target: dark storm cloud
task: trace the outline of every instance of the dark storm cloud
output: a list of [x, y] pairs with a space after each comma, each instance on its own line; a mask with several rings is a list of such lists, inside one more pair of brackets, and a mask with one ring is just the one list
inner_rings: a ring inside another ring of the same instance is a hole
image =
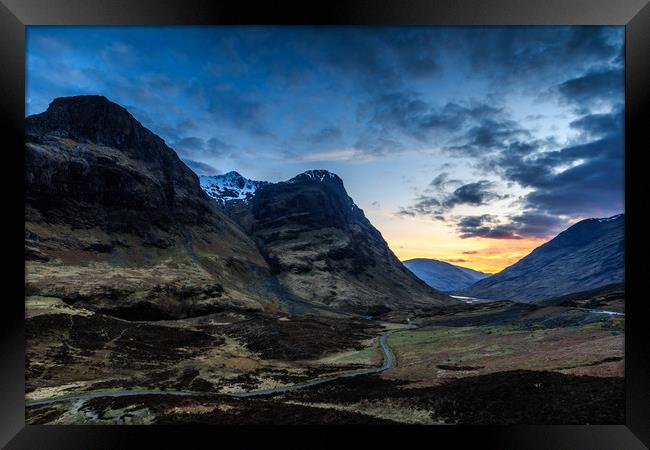
[[537, 237], [549, 236], [566, 226], [570, 221], [557, 217], [598, 217], [624, 210], [623, 186], [624, 182], [623, 133], [623, 111], [619, 109], [608, 114], [588, 114], [572, 122], [572, 127], [581, 131], [585, 143], [565, 147], [558, 150], [541, 151], [539, 142], [513, 144], [501, 152], [498, 157], [484, 161], [487, 170], [499, 173], [506, 180], [533, 190], [521, 199], [524, 213], [510, 217], [509, 229], [518, 236]]
[[495, 216], [487, 214], [477, 216], [466, 216], [459, 219], [457, 223], [457, 228], [460, 237], [464, 239], [468, 238], [477, 237], [495, 239], [520, 239], [521, 237], [517, 235], [514, 226], [507, 224], [500, 224]]
[[185, 164], [193, 171], [199, 176], [204, 175], [217, 175], [221, 173], [220, 170], [208, 164], [188, 159], [182, 159]]
[[485, 223], [491, 223], [496, 220], [496, 216], [485, 214], [478, 216], [466, 216], [461, 218], [458, 222], [458, 227], [464, 227], [470, 229], [477, 228], [481, 226]]
[[614, 133], [620, 131], [623, 124], [623, 120], [622, 113], [609, 113], [607, 114], [589, 114], [581, 117], [571, 122], [570, 126], [575, 129], [579, 130], [588, 135], [595, 138], [606, 136]]
[[622, 136], [618, 135], [562, 150], [560, 153], [570, 155], [567, 159], [577, 158], [575, 166], [556, 174], [547, 173], [543, 183], [532, 192], [525, 197], [526, 203], [537, 209], [553, 214], [580, 215], [592, 217], [600, 211], [608, 209], [622, 210], [624, 205], [623, 187], [624, 183], [624, 162], [622, 156], [623, 141]]
[[[418, 196], [414, 204], [408, 207], [399, 209], [398, 215], [405, 215], [414, 216], [418, 215], [427, 216], [431, 216], [439, 220], [444, 220], [444, 213], [458, 205], [467, 205], [478, 206], [485, 205], [494, 200], [505, 198], [507, 196], [494, 192], [495, 184], [487, 180], [479, 180], [479, 181], [463, 185], [457, 188], [450, 193], [440, 193], [432, 195], [426, 194]], [[438, 189], [446, 184], [446, 177], [441, 174], [432, 181], [432, 185]]]
[[[467, 104], [448, 102], [439, 107], [425, 100], [418, 94], [401, 91], [378, 95], [369, 101], [359, 105], [357, 117], [359, 122], [365, 126], [367, 131], [365, 135], [376, 140], [378, 136], [386, 141], [390, 141], [399, 137], [413, 138], [421, 144], [425, 144], [440, 136], [450, 136], [465, 129], [469, 140], [468, 145], [476, 146], [486, 142], [491, 144], [501, 137], [513, 135], [519, 132], [514, 123], [503, 119], [503, 110], [484, 103], [474, 102]], [[362, 137], [359, 148], [373, 148], [373, 146], [364, 144]]]
[[441, 106], [426, 101], [418, 94], [400, 91], [380, 95], [367, 102], [360, 105], [357, 117], [359, 122], [365, 126], [367, 131], [357, 144], [360, 149], [376, 153], [400, 151], [404, 146], [384, 146], [370, 145], [368, 141], [372, 142], [381, 139], [387, 142], [402, 141], [405, 137], [413, 139], [420, 145], [428, 145], [432, 142], [454, 142], [443, 146], [451, 155], [475, 157], [489, 151], [499, 150], [518, 140], [530, 138], [530, 132], [509, 117], [503, 108], [482, 102], [473, 101], [469, 103], [448, 102]]
[[478, 237], [494, 239], [514, 239], [547, 237], [565, 226], [566, 222], [558, 217], [546, 214], [524, 212], [521, 214], [508, 217], [505, 223], [499, 220], [496, 216], [487, 214], [476, 216], [466, 216], [459, 219], [456, 225], [461, 238], [467, 238]]
[[[584, 27], [572, 27], [568, 30], [564, 52], [565, 57], [569, 60], [576, 58], [587, 59], [605, 60], [618, 57], [621, 48], [613, 38], [612, 29], [607, 27], [589, 26]], [[618, 32], [623, 31], [619, 29]]]
[[[573, 71], [567, 73], [571, 78], [559, 78], [554, 82], [541, 80], [542, 91], [550, 89], [564, 104], [585, 115], [594, 107], [610, 106], [622, 100], [623, 72], [621, 66], [603, 65], [602, 61], [616, 56], [620, 46], [611, 30], [593, 27], [587, 29], [557, 28], [553, 40], [548, 40], [548, 30], [493, 30], [461, 33], [465, 43], [473, 50], [481, 49], [479, 59], [490, 53], [494, 44], [499, 53], [497, 68], [506, 72], [495, 71], [494, 77], [507, 77], [522, 70], [532, 70], [523, 78], [533, 87], [535, 70], [540, 69], [540, 65], [558, 75], [563, 64], [572, 65]], [[369, 139], [400, 142], [405, 137], [413, 139], [423, 145], [433, 142], [449, 142], [444, 146], [452, 155], [477, 157], [486, 152], [498, 151], [514, 143], [530, 140], [532, 136], [530, 131], [509, 117], [504, 109], [495, 104], [494, 98], [489, 102], [466, 104], [459, 102], [447, 102], [441, 105], [434, 104], [417, 93], [404, 90], [395, 91], [374, 95], [369, 101], [358, 104], [358, 122], [366, 126]], [[380, 150], [375, 153], [389, 153], [391, 148], [367, 143], [361, 137], [359, 144], [360, 149]], [[593, 69], [585, 62], [600, 58], [600, 69]], [[483, 46], [472, 39], [489, 34]], [[502, 79], [501, 83], [507, 86], [510, 82]], [[521, 34], [521, 40], [512, 37]], [[394, 147], [391, 151], [399, 151], [399, 147]], [[508, 44], [501, 38], [507, 36]], [[491, 71], [489, 63], [485, 70]], [[567, 49], [569, 42], [573, 47]], [[572, 59], [565, 58], [567, 53]]]
[[515, 182], [524, 187], [534, 189], [524, 199], [526, 207], [533, 210], [554, 214], [590, 216], [608, 208], [623, 208], [623, 193], [622, 189], [624, 178], [623, 138], [622, 129], [623, 120], [622, 111], [609, 114], [586, 115], [577, 121], [580, 128], [585, 131], [587, 137], [595, 135], [599, 137], [585, 143], [566, 147], [559, 150], [522, 155], [514, 151], [506, 151], [497, 159], [491, 162], [491, 167], [501, 172], [505, 179]]
[[368, 121], [372, 126], [390, 130], [397, 130], [421, 140], [425, 139], [429, 131], [433, 129], [452, 130], [459, 129], [464, 122], [464, 108], [454, 103], [449, 103], [438, 109], [424, 101], [416, 94], [401, 92], [395, 92], [388, 94], [384, 94], [370, 101], [361, 113], [368, 116]]
[[512, 86], [514, 84], [524, 85], [533, 81], [554, 79], [580, 67], [585, 68], [604, 61], [615, 61], [621, 54], [622, 29], [614, 29], [607, 27], [475, 27], [457, 35], [450, 45], [454, 45], [458, 51], [468, 54], [473, 68], [493, 80], [496, 87]]
[[448, 172], [443, 172], [438, 175], [429, 183], [427, 191], [440, 192], [444, 192], [447, 187], [463, 183], [459, 180], [455, 179], [451, 179]]
[[480, 180], [480, 181], [463, 185], [453, 191], [451, 195], [447, 197], [443, 204], [447, 208], [451, 208], [457, 205], [466, 204], [475, 206], [484, 205], [493, 200], [504, 198], [503, 196], [491, 191], [495, 187], [494, 183], [487, 180]]
[[[448, 27], [442, 28], [426, 27], [370, 29], [349, 28], [307, 29], [302, 42], [286, 49], [299, 54], [317, 67], [328, 68], [359, 80], [366, 90], [377, 92], [404, 86], [409, 79], [424, 77], [434, 80], [455, 57], [461, 56], [469, 61], [472, 70], [498, 83], [515, 83], [524, 84], [532, 80], [547, 79], [580, 67], [584, 68], [605, 62], [616, 62], [621, 53], [622, 30], [609, 27]], [[285, 35], [266, 43], [286, 48]]]
[[306, 39], [300, 48], [302, 56], [306, 54], [315, 67], [326, 68], [342, 74], [351, 79], [355, 79], [360, 82], [365, 90], [377, 92], [386, 89], [393, 89], [404, 84], [408, 78], [435, 77], [441, 71], [441, 63], [437, 54], [436, 34], [427, 29], [381, 28], [372, 29], [366, 28], [330, 28], [328, 29], [310, 29]]
[[443, 209], [440, 201], [433, 197], [423, 196], [419, 196], [413, 205], [405, 208], [400, 208], [397, 214], [399, 215], [418, 216], [416, 215], [428, 216], [439, 215]]
[[463, 144], [450, 146], [446, 148], [452, 155], [459, 156], [478, 156], [487, 152], [501, 149], [516, 142], [516, 139], [524, 138], [530, 136], [529, 132], [521, 127], [518, 123], [512, 120], [500, 118], [487, 118], [482, 120], [479, 124], [470, 128], [458, 139]]
[[535, 237], [533, 238], [546, 237], [555, 233], [567, 225], [566, 221], [554, 215], [531, 212], [524, 212], [524, 213], [510, 217], [511, 224], [516, 230], [517, 235], [524, 237]]
[[567, 80], [555, 87], [556, 92], [561, 96], [561, 99], [583, 113], [588, 112], [592, 107], [596, 107], [606, 104], [620, 101], [623, 90], [624, 82], [624, 71], [620, 68], [612, 68], [608, 69], [594, 70], [577, 77]]
[[[456, 104], [436, 111], [420, 99], [407, 96], [385, 96], [374, 118], [386, 128], [390, 125], [417, 137], [427, 136], [425, 124], [432, 123], [448, 132], [458, 144], [445, 148], [449, 153], [473, 158], [478, 169], [499, 176], [509, 186], [516, 184], [531, 191], [514, 202], [523, 209], [522, 213], [500, 218], [487, 215], [454, 218], [460, 236], [509, 239], [550, 237], [570, 224], [572, 217], [599, 217], [618, 212], [624, 209], [623, 187], [624, 177], [623, 139], [622, 72], [619, 68], [586, 71], [557, 85], [554, 89], [565, 103], [582, 115], [568, 124], [579, 133], [570, 145], [560, 146], [554, 137], [535, 138], [529, 130], [509, 117], [500, 109], [494, 107], [471, 111]], [[427, 186], [428, 194], [417, 196], [413, 205], [399, 210], [400, 215], [442, 217], [456, 205], [480, 206], [504, 197], [493, 190], [494, 186], [485, 180], [460, 186], [451, 193], [443, 194], [448, 174], [442, 173]], [[596, 107], [612, 109], [607, 113], [591, 111]], [[434, 117], [439, 120], [425, 121], [424, 117]], [[589, 49], [597, 53], [599, 47]]]
[[[624, 209], [623, 186], [624, 179], [623, 136], [623, 108], [618, 108], [609, 113], [586, 114], [571, 122], [570, 126], [581, 133], [578, 140], [584, 142], [552, 150], [557, 145], [554, 140], [510, 140], [513, 135], [495, 133], [483, 141], [483, 145], [494, 144], [496, 152], [476, 157], [478, 167], [485, 172], [500, 176], [507, 184], [516, 184], [531, 191], [515, 201], [524, 212], [500, 218], [487, 214], [452, 218], [461, 237], [479, 237], [499, 239], [537, 238], [550, 237], [568, 226], [572, 217], [601, 217]], [[412, 206], [400, 210], [400, 214], [417, 215], [443, 215], [457, 204], [476, 206], [488, 204], [493, 200], [507, 197], [497, 192], [493, 182], [482, 180], [477, 182], [466, 184], [445, 195], [420, 195]], [[448, 174], [444, 171], [429, 184], [430, 192], [439, 192], [448, 180]], [[518, 130], [519, 126], [513, 125], [512, 129]], [[520, 136], [528, 135], [524, 131]]]

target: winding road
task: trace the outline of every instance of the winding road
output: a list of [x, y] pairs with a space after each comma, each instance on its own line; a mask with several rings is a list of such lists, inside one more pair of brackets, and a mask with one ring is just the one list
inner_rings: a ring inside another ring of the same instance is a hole
[[[286, 386], [235, 393], [222, 393], [191, 391], [132, 390], [85, 393], [42, 400], [28, 401], [25, 407], [32, 407], [64, 402], [84, 400], [95, 398], [120, 397], [147, 395], [190, 396], [226, 396], [242, 398], [270, 395], [298, 390], [342, 379], [371, 374], [380, 373], [393, 367], [395, 361], [392, 351], [386, 341], [389, 335], [398, 331], [402, 331], [410, 328], [400, 328], [387, 331], [379, 336], [380, 347], [383, 353], [383, 363], [381, 367], [359, 370], [324, 378], [319, 378], [309, 381]], [[600, 314], [625, 316], [624, 313], [610, 311], [576, 308], [583, 311]], [[419, 328], [427, 325], [421, 324]]]
[[186, 391], [133, 390], [113, 391], [88, 393], [26, 402], [26, 407], [40, 406], [57, 403], [91, 399], [95, 398], [120, 397], [147, 395], [195, 396], [226, 396], [242, 398], [269, 395], [293, 391], [330, 382], [335, 380], [383, 372], [394, 366], [394, 357], [392, 352], [386, 341], [387, 337], [394, 332], [401, 331], [408, 328], [401, 328], [388, 331], [379, 336], [379, 343], [383, 353], [384, 361], [381, 367], [355, 371], [325, 378], [316, 379], [302, 383], [287, 386], [236, 393], [221, 393]]
[[[381, 367], [372, 368], [349, 372], [324, 378], [319, 378], [304, 382], [286, 386], [235, 393], [220, 393], [193, 391], [171, 391], [149, 390], [128, 390], [85, 393], [42, 400], [38, 400], [26, 402], [26, 407], [32, 407], [64, 402], [84, 400], [95, 398], [120, 397], [147, 395], [192, 396], [227, 396], [240, 398], [262, 396], [288, 392], [310, 387], [342, 379], [371, 374], [380, 373], [393, 367], [395, 361], [392, 351], [386, 341], [389, 335], [398, 331], [402, 331], [411, 327], [390, 330], [380, 335], [379, 340], [380, 347], [383, 353], [383, 363]], [[590, 313], [625, 316], [624, 313], [611, 311], [580, 308], [575, 308]], [[427, 325], [421, 324], [415, 328], [420, 328]]]

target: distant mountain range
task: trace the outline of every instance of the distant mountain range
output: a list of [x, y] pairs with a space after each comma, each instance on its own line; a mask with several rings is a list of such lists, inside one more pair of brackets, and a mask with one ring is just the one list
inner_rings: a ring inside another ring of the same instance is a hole
[[466, 288], [480, 280], [489, 276], [488, 274], [434, 259], [418, 258], [404, 261], [403, 264], [417, 276], [430, 286], [442, 292], [450, 292]]
[[424, 306], [446, 301], [449, 297], [428, 286], [404, 267], [390, 249], [378, 230], [372, 226], [362, 211], [348, 195], [342, 181], [337, 175], [325, 170], [309, 170], [287, 181], [272, 183], [249, 180], [235, 172], [209, 177], [201, 177], [201, 184], [204, 190], [232, 216], [257, 243], [282, 285], [295, 295], [309, 301], [370, 313], [386, 308], [393, 309], [417, 305]]
[[589, 219], [578, 222], [516, 263], [495, 275], [488, 277], [457, 293], [461, 295], [485, 299], [522, 301], [526, 302], [565, 295], [576, 292], [588, 290], [615, 283], [623, 283], [625, 278], [625, 256], [624, 247], [625, 225], [625, 215], [621, 214], [609, 218]]

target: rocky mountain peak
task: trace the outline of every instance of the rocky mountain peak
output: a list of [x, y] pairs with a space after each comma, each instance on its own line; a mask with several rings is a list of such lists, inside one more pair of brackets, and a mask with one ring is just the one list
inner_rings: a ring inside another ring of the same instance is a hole
[[316, 169], [312, 170], [308, 170], [294, 177], [287, 182], [291, 183], [304, 182], [334, 182], [342, 185], [343, 183], [339, 176], [327, 170], [321, 169]]
[[27, 134], [52, 135], [70, 139], [80, 142], [87, 142], [114, 148], [134, 150], [145, 152], [153, 148], [165, 146], [164, 141], [153, 133], [145, 128], [123, 107], [99, 95], [82, 95], [84, 96], [60, 97], [52, 101], [45, 112], [28, 117], [25, 124]]
[[[26, 175], [29, 185], [28, 195], [41, 204], [35, 206], [35, 210], [62, 212], [66, 207], [76, 212], [65, 213], [69, 221], [81, 220], [73, 201], [102, 205], [102, 208], [131, 208], [141, 211], [156, 211], [164, 216], [150, 226], [158, 226], [160, 221], [201, 222], [214, 206], [201, 190], [197, 177], [162, 139], [146, 128], [123, 107], [102, 96], [85, 95], [59, 98], [52, 101], [46, 111], [26, 118], [25, 123], [27, 153], [26, 158]], [[123, 226], [133, 228], [138, 215], [125, 219]]]
[[225, 180], [238, 184], [243, 185], [247, 179], [242, 176], [239, 172], [235, 171], [231, 171], [221, 175], [212, 176], [215, 177], [220, 177]]
[[589, 218], [578, 222], [559, 234], [554, 239], [539, 247], [539, 251], [544, 251], [546, 252], [567, 249], [565, 248], [579, 247], [597, 239], [615, 229], [624, 229], [625, 214], [619, 214], [614, 216], [605, 218]]
[[200, 182], [201, 188], [205, 191], [207, 195], [223, 205], [234, 200], [238, 200], [249, 201], [255, 194], [257, 189], [270, 183], [248, 179], [244, 177], [236, 171], [232, 171], [224, 174], [209, 176], [200, 176]]

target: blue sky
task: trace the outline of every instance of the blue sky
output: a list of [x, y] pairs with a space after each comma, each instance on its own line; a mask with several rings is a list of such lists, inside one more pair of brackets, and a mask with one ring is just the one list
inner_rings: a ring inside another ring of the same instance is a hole
[[200, 175], [235, 170], [249, 178], [276, 181], [287, 179], [307, 169], [324, 168], [340, 174], [352, 198], [363, 209], [400, 258], [433, 257], [488, 271], [498, 270], [581, 218], [607, 216], [623, 212], [624, 27], [83, 27], [52, 27], [27, 27], [27, 114], [42, 112], [55, 97], [99, 93], [127, 108], [139, 121], [159, 135]]

